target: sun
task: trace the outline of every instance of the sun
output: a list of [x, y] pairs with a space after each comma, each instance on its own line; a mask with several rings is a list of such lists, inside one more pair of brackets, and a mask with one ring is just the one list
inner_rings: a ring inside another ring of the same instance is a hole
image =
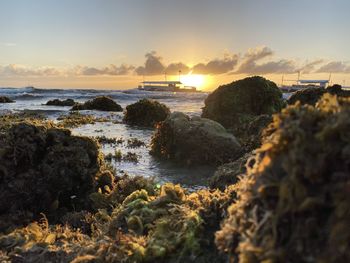
[[199, 89], [203, 86], [204, 82], [204, 76], [202, 75], [197, 74], [193, 74], [189, 73], [189, 74], [181, 76], [181, 82], [182, 82], [184, 86], [195, 87]]

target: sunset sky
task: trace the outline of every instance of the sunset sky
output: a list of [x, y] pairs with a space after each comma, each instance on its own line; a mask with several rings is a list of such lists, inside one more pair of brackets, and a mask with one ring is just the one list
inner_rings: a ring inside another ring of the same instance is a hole
[[350, 14], [350, 0], [292, 0], [216, 0], [141, 0], [137, 1], [107, 0], [0, 0], [0, 86], [19, 87], [29, 85], [45, 88], [55, 87], [62, 88], [135, 88], [141, 80], [163, 80], [165, 71], [169, 79], [178, 79], [178, 71], [182, 70], [182, 74], [203, 75], [204, 82], [201, 88], [211, 90], [222, 84], [250, 75], [264, 75], [280, 84], [282, 76], [286, 79], [295, 79], [299, 70], [305, 79], [315, 78], [327, 79], [332, 71], [332, 82], [350, 86]]

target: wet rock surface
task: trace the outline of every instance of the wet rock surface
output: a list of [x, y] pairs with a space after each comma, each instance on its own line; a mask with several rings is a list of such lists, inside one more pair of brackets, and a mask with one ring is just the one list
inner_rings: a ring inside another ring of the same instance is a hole
[[46, 104], [46, 105], [51, 106], [73, 106], [77, 103], [72, 99], [61, 100], [59, 99], [55, 99], [53, 100], [49, 100]]
[[350, 258], [349, 248], [350, 240], [349, 222], [350, 194], [349, 190], [350, 178], [349, 158], [350, 154], [349, 134], [350, 124], [350, 101], [326, 94], [318, 103], [316, 107], [296, 105], [284, 109], [281, 114], [275, 115], [273, 123], [268, 128], [262, 147], [257, 150], [254, 167], [247, 167], [247, 172], [237, 184], [237, 199], [228, 210], [228, 217], [224, 222], [221, 230], [216, 233], [216, 243], [221, 251], [228, 253], [230, 260], [242, 262], [348, 262]]
[[143, 99], [135, 103], [127, 106], [124, 118], [124, 122], [128, 124], [149, 127], [154, 127], [155, 124], [166, 119], [170, 112], [169, 108], [165, 105], [156, 101], [148, 99]]
[[115, 111], [120, 112], [118, 111], [123, 111], [122, 107], [118, 104], [112, 99], [108, 97], [104, 96], [100, 96], [86, 102], [82, 104], [77, 104], [73, 106], [71, 110], [73, 111], [80, 110], [90, 110], [109, 111]]
[[174, 112], [163, 122], [158, 125], [157, 130], [152, 140], [152, 148], [151, 153], [162, 158], [175, 160], [189, 164], [212, 164], [217, 165], [236, 159], [241, 153], [241, 147], [237, 140], [232, 134], [228, 133], [224, 127], [218, 123], [208, 119], [197, 117], [190, 118], [185, 114], [178, 112]]

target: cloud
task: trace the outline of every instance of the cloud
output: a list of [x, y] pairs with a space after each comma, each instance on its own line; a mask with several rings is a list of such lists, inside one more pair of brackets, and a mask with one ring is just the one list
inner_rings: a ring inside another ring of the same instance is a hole
[[145, 55], [146, 59], [145, 65], [143, 66], [137, 67], [135, 71], [138, 75], [160, 75], [164, 73], [165, 71], [165, 67], [161, 61], [163, 59], [154, 51], [150, 52]]
[[248, 52], [243, 56], [243, 61], [238, 68], [233, 74], [258, 74], [281, 73], [292, 73], [296, 71], [296, 67], [294, 61], [285, 59], [283, 59], [276, 61], [271, 61], [259, 64], [257, 63], [264, 59], [272, 56], [274, 53], [270, 48], [266, 47], [257, 47], [259, 48], [249, 49]]
[[303, 72], [301, 73], [307, 74], [315, 72], [315, 67], [323, 63], [325, 61], [322, 59], [316, 59], [318, 60], [314, 60], [310, 62], [308, 62], [302, 66], [298, 69], [296, 70], [301, 72]]
[[172, 75], [177, 75], [180, 70], [182, 74], [188, 74], [190, 72], [190, 68], [185, 64], [181, 62], [177, 62], [179, 63], [172, 63], [167, 66], [165, 70], [166, 73]]
[[229, 72], [234, 69], [234, 68], [237, 64], [238, 60], [238, 55], [234, 54], [233, 55], [227, 54], [225, 54], [223, 59], [216, 59], [212, 60], [205, 64], [203, 63], [196, 64], [192, 69], [193, 73], [198, 74], [210, 74], [214, 75], [217, 74], [221, 74]]
[[123, 64], [120, 66], [119, 67], [113, 64], [109, 64], [111, 65], [105, 67], [105, 68], [100, 69], [93, 67], [83, 67], [78, 71], [79, 73], [79, 75], [85, 75], [89, 76], [94, 75], [115, 75], [113, 76], [120, 75], [128, 75], [131, 71], [135, 69], [135, 67], [130, 65]]
[[3, 76], [51, 76], [60, 75], [61, 73], [58, 69], [51, 67], [42, 67], [34, 69], [29, 67], [17, 64], [11, 64], [4, 66], [0, 66], [0, 74]]
[[319, 73], [350, 73], [350, 66], [347, 64], [343, 62], [339, 61], [332, 61], [320, 67], [316, 72]]

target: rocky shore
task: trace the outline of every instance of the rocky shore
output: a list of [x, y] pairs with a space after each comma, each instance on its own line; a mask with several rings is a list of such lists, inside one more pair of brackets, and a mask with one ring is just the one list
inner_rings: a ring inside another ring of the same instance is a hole
[[[101, 144], [108, 143], [115, 145], [125, 143], [132, 148], [148, 146], [136, 138], [128, 140], [75, 136], [67, 128], [100, 121], [112, 121], [79, 114], [76, 110], [91, 109], [113, 111], [121, 111], [122, 107], [110, 98], [100, 97], [72, 107], [74, 111], [57, 122], [50, 121], [40, 116], [27, 114], [5, 114], [0, 117], [0, 262], [242, 262], [350, 262], [350, 190], [350, 100], [339, 86], [323, 92], [315, 91], [307, 92], [308, 103], [304, 103], [304, 96], [296, 94], [286, 104], [276, 84], [261, 77], [252, 77], [221, 86], [207, 97], [201, 117], [192, 117], [180, 112], [170, 112], [166, 106], [155, 101], [143, 100], [126, 107], [123, 121], [131, 125], [155, 127], [149, 152], [157, 159], [175, 162], [183, 166], [206, 164], [217, 168], [208, 188], [190, 192], [179, 185], [159, 182], [153, 178], [123, 175], [115, 171], [101, 151]], [[116, 150], [111, 159], [127, 156]]]

